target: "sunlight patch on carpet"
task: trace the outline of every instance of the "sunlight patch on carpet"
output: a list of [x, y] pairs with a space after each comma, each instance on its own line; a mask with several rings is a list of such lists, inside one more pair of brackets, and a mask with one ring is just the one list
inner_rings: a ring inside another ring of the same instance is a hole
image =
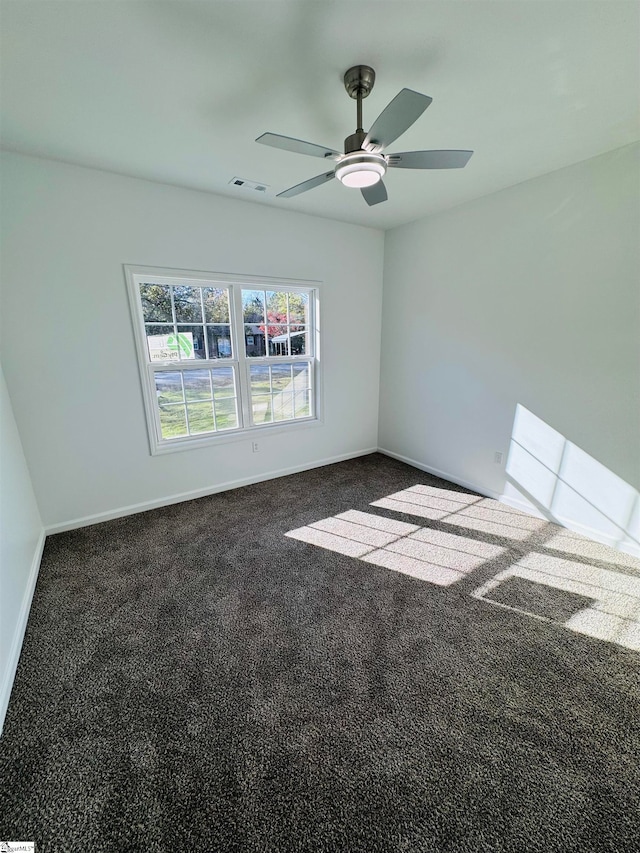
[[[474, 597], [533, 616], [559, 622], [574, 631], [640, 651], [640, 579], [626, 574], [544, 554], [533, 552], [524, 557], [511, 567], [499, 573], [488, 582], [473, 592]], [[581, 598], [586, 605], [569, 614], [565, 620], [536, 611], [521, 602], [509, 601], [509, 594], [499, 588], [504, 584], [512, 584], [514, 578]]]
[[371, 505], [396, 512], [476, 530], [509, 539], [523, 540], [547, 524], [546, 520], [530, 516], [489, 499], [444, 489], [440, 490], [425, 486], [414, 486], [375, 501]]
[[[514, 562], [474, 591], [472, 595], [493, 605], [559, 624], [574, 631], [640, 651], [640, 560], [559, 527], [536, 545], [531, 538], [549, 526], [549, 522], [497, 501], [471, 494], [422, 485], [415, 485], [372, 502], [373, 507], [422, 519], [424, 524], [434, 521], [469, 530], [468, 536], [352, 509], [288, 532], [286, 536], [442, 587], [451, 586], [482, 566], [507, 554], [508, 547], [499, 541], [509, 539], [520, 551]], [[489, 538], [497, 537], [498, 544], [472, 538], [475, 531]], [[622, 571], [596, 566], [596, 562], [615, 564]]]
[[306, 526], [287, 532], [286, 536], [349, 556], [441, 586], [450, 586], [486, 561], [503, 553], [504, 548], [445, 532], [430, 530], [392, 519], [354, 510], [350, 510], [335, 516], [323, 519]]

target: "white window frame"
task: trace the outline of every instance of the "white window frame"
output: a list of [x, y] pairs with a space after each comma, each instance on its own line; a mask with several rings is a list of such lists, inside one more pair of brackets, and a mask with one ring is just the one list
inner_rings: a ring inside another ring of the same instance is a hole
[[[124, 265], [124, 270], [130, 307], [151, 455], [155, 455], [242, 440], [250, 437], [255, 441], [258, 435], [272, 434], [316, 426], [322, 422], [322, 392], [320, 362], [320, 281], [248, 276], [232, 274], [131, 265]], [[182, 361], [150, 362], [139, 285], [151, 282], [163, 285], [168, 284], [229, 289], [230, 327], [232, 358], [208, 359]], [[237, 403], [238, 427], [224, 431], [168, 438], [162, 437], [154, 376], [156, 372], [171, 370], [204, 369], [213, 367], [232, 367], [235, 371]], [[308, 352], [303, 355], [268, 356], [246, 356], [241, 289], [274, 290], [309, 293]], [[249, 376], [250, 366], [296, 363], [309, 363], [311, 387], [312, 416], [261, 424], [253, 424]]]

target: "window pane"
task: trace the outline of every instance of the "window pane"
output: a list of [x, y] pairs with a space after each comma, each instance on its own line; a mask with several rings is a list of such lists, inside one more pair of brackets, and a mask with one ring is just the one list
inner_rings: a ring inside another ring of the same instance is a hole
[[187, 323], [192, 322], [199, 323], [203, 323], [201, 303], [201, 288], [180, 285], [173, 288], [173, 294], [176, 319], [177, 322]]
[[204, 288], [202, 293], [205, 313], [205, 321], [209, 323], [230, 323], [228, 291], [226, 289], [210, 288]]
[[294, 416], [297, 418], [311, 416], [311, 403], [310, 392], [306, 390], [301, 391], [296, 391], [294, 395]]
[[269, 394], [271, 390], [270, 379], [270, 370], [268, 365], [251, 365], [250, 372], [251, 392], [252, 396], [263, 394]]
[[292, 365], [293, 371], [293, 382], [296, 391], [310, 388], [310, 374], [309, 365], [306, 363], [301, 364], [297, 363]]
[[260, 326], [256, 324], [248, 324], [244, 326], [245, 346], [245, 350], [247, 357], [260, 357], [266, 355], [265, 342], [264, 325]]
[[212, 396], [209, 370], [188, 370], [183, 372], [185, 397], [187, 401], [206, 400], [211, 400]]
[[301, 355], [308, 354], [307, 347], [307, 328], [300, 326], [292, 326], [290, 329], [290, 346], [292, 355]]
[[264, 324], [265, 318], [264, 291], [258, 290], [246, 290], [242, 289], [243, 319], [244, 323], [259, 324]]
[[165, 439], [178, 437], [187, 435], [187, 430], [185, 410], [183, 405], [160, 405], [159, 408], [162, 437]]
[[278, 392], [284, 390], [290, 390], [292, 381], [291, 365], [273, 365], [271, 369], [272, 388], [273, 392]]
[[295, 293], [289, 292], [289, 323], [294, 324], [309, 325], [309, 295], [305, 293]]
[[209, 358], [228, 358], [232, 357], [231, 337], [229, 325], [216, 325], [214, 326], [207, 326], [207, 335], [209, 350]]
[[238, 422], [236, 404], [236, 400], [233, 398], [220, 399], [216, 398], [215, 405], [216, 425], [218, 430], [232, 429], [238, 427]]
[[287, 304], [287, 293], [280, 291], [267, 291], [266, 296], [267, 318], [269, 323], [284, 324], [288, 323]]
[[214, 394], [216, 401], [222, 398], [235, 396], [235, 391], [234, 372], [231, 367], [211, 370]]
[[269, 352], [269, 356], [289, 356], [289, 344], [288, 327], [281, 325], [272, 325], [271, 322], [268, 326]]
[[151, 362], [164, 361], [179, 361], [179, 353], [173, 325], [157, 325], [145, 324], [145, 331], [149, 359]]
[[250, 382], [253, 422], [257, 424], [269, 422], [282, 421], [311, 416], [311, 392], [309, 386], [311, 375], [310, 365], [306, 363], [268, 364], [250, 365]]
[[289, 420], [294, 417], [294, 406], [292, 393], [288, 391], [283, 391], [278, 393], [274, 393], [272, 401], [273, 417], [274, 421]]
[[204, 327], [201, 325], [180, 325], [177, 327], [178, 335], [177, 339], [179, 355], [181, 360], [206, 359], [206, 354], [204, 342]]
[[166, 372], [162, 371], [154, 373], [157, 400], [160, 405], [174, 403], [183, 402], [183, 395], [181, 375], [179, 372]]
[[189, 430], [191, 434], [195, 434], [215, 431], [215, 426], [212, 402], [190, 403], [187, 408], [189, 423]]
[[151, 284], [140, 284], [140, 295], [143, 313], [145, 322], [172, 322], [172, 316], [170, 287], [161, 285]]
[[272, 421], [271, 400], [271, 396], [252, 396], [252, 402], [253, 422], [256, 424], [264, 423]]

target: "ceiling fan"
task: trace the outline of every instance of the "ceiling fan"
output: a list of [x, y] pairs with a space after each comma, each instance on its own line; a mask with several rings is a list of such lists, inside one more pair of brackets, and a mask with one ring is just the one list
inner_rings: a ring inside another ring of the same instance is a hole
[[289, 198], [317, 187], [336, 177], [347, 187], [360, 188], [365, 201], [371, 206], [387, 200], [387, 192], [382, 179], [388, 168], [425, 169], [464, 168], [474, 151], [466, 150], [444, 150], [416, 151], [384, 155], [383, 150], [406, 131], [420, 116], [432, 101], [430, 97], [405, 88], [398, 93], [377, 118], [367, 133], [362, 129], [362, 100], [370, 94], [375, 81], [375, 72], [370, 66], [358, 65], [349, 69], [344, 76], [344, 85], [349, 96], [357, 101], [357, 130], [345, 139], [344, 154], [322, 146], [274, 133], [264, 133], [255, 141], [273, 147], [338, 162], [334, 168], [277, 194], [277, 197]]

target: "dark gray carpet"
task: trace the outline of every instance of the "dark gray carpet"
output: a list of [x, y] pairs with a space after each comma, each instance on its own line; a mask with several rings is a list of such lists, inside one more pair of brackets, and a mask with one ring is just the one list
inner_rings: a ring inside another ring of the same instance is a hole
[[[565, 627], [471, 597], [473, 589], [532, 549], [544, 552], [544, 530], [521, 542], [369, 507], [369, 502], [418, 483], [457, 488], [378, 454], [48, 538], [0, 750], [0, 838], [36, 840], [38, 851], [202, 851], [357, 853], [624, 851], [640, 851], [640, 656], [629, 649], [572, 632]], [[287, 531], [349, 509], [357, 509], [505, 546], [507, 552], [446, 589], [283, 536]], [[525, 583], [510, 589], [520, 607], [533, 596]], [[572, 601], [538, 605], [570, 614]]]

